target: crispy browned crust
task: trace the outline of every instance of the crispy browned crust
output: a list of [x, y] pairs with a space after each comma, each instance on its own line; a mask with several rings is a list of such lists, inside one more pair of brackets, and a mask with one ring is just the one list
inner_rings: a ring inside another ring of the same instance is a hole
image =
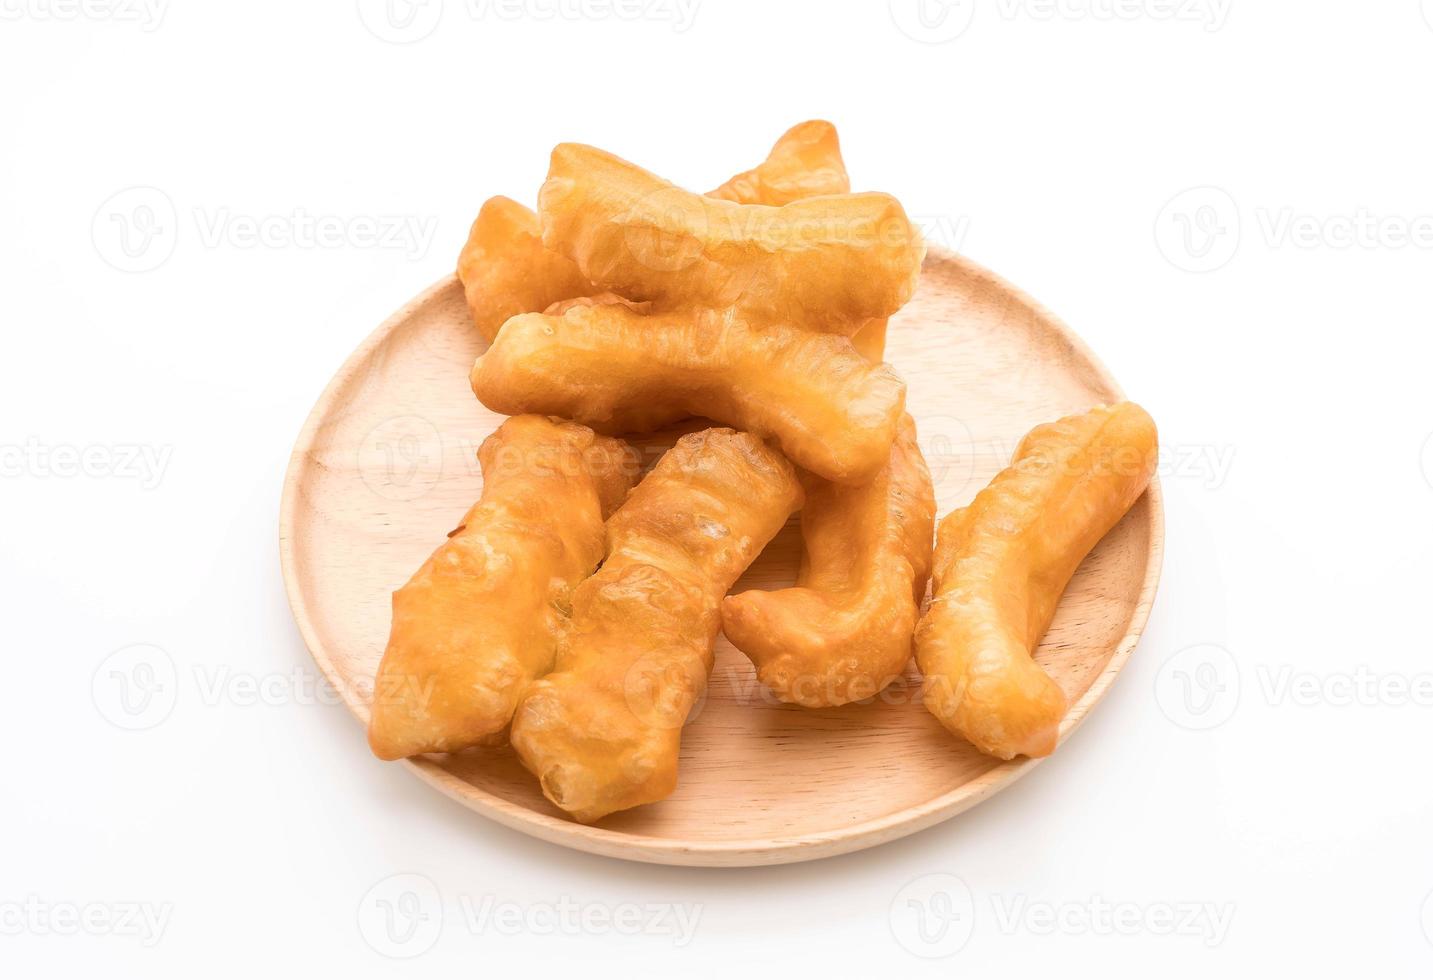
[[375, 682], [369, 738], [373, 753], [387, 760], [428, 752], [450, 752], [490, 741], [508, 725], [517, 703], [531, 681], [551, 668], [575, 588], [595, 569], [604, 551], [604, 518], [619, 503], [635, 479], [635, 460], [620, 440], [601, 437], [579, 424], [524, 414], [509, 420], [485, 440], [479, 452], [484, 478], [481, 498], [413, 577], [394, 594], [391, 634]]
[[533, 684], [514, 717], [510, 738], [524, 765], [537, 776], [548, 799], [580, 821], [590, 822], [612, 812], [666, 798], [676, 785], [680, 734], [692, 706], [703, 693], [711, 666], [721, 598], [802, 501], [802, 491], [790, 462], [753, 435], [712, 428], [682, 437], [609, 520], [607, 556], [600, 571], [580, 586], [574, 596], [572, 630], [564, 642], [555, 671]]
[[512, 318], [470, 372], [472, 388], [485, 407], [501, 413], [539, 412], [571, 418], [607, 433], [652, 431], [694, 414], [775, 440], [792, 461], [828, 480], [852, 484], [865, 483], [886, 465], [904, 405], [905, 386], [891, 367], [862, 358], [847, 338], [782, 326], [759, 328], [714, 311], [690, 310], [644, 315], [622, 303], [575, 305], [561, 316], [527, 315]]
[[1000, 758], [1049, 755], [1055, 748], [1067, 702], [1061, 688], [1031, 659], [1070, 579], [1088, 552], [1127, 512], [1147, 486], [1157, 462], [1157, 433], [1151, 417], [1139, 406], [1126, 402], [1036, 427], [1022, 441], [1012, 461], [968, 506], [951, 513], [941, 521], [934, 561], [933, 599], [916, 632], [916, 656], [925, 678], [924, 703], [948, 729], [965, 737], [982, 751]]
[[917, 444], [914, 421], [905, 415], [886, 467], [867, 485], [852, 488], [814, 479], [808, 481], [806, 503], [800, 518], [805, 553], [795, 587], [774, 591], [749, 591], [723, 600], [723, 629], [729, 640], [752, 659], [761, 681], [784, 701], [814, 708], [839, 705], [871, 697], [902, 674], [912, 654], [912, 636], [931, 568], [935, 502], [930, 475]]

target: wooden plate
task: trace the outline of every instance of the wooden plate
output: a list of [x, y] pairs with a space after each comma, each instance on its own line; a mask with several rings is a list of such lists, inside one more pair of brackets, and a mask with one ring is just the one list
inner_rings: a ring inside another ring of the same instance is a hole
[[[998, 763], [946, 732], [920, 704], [916, 671], [870, 703], [816, 711], [780, 705], [756, 683], [750, 662], [722, 638], [707, 698], [684, 733], [679, 787], [672, 798], [582, 827], [549, 804], [509, 748], [421, 758], [404, 763], [435, 787], [502, 824], [555, 843], [607, 856], [678, 865], [737, 866], [794, 862], [850, 852], [898, 838], [943, 821], [1006, 787], [1036, 765], [1031, 760]], [[406, 581], [480, 493], [476, 447], [502, 420], [475, 401], [467, 372], [485, 344], [471, 326], [460, 286], [452, 276], [433, 286], [379, 327], [343, 365], [311, 413], [294, 449], [284, 488], [280, 531], [283, 572], [297, 624], [316, 662], [358, 718], [366, 724], [372, 680], [388, 635], [390, 593]], [[916, 298], [891, 322], [887, 358], [901, 372], [935, 483], [940, 516], [965, 503], [1008, 461], [1018, 439], [1035, 424], [1122, 397], [1116, 382], [1070, 330], [1011, 285], [963, 258], [932, 248]], [[1157, 482], [1084, 562], [1066, 594], [1037, 658], [1063, 687], [1072, 706], [1061, 732], [1066, 739], [1104, 694], [1134, 648], [1148, 615], [1160, 570], [1163, 529]], [[736, 587], [780, 587], [793, 581], [801, 541], [793, 518]], [[670, 436], [642, 442], [652, 460]], [[356, 727], [352, 752], [367, 756], [367, 745]]]

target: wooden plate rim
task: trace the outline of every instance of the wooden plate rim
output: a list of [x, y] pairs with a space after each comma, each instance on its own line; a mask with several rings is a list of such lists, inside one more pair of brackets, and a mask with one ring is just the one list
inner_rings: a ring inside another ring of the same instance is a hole
[[[440, 791], [503, 825], [540, 839], [602, 856], [670, 865], [729, 867], [792, 863], [849, 853], [919, 832], [970, 808], [1029, 773], [1042, 759], [1020, 759], [1002, 763], [980, 776], [926, 802], [843, 829], [788, 837], [685, 843], [669, 839], [607, 830], [536, 812], [496, 796], [459, 779], [434, 762], [420, 757], [402, 763]], [[353, 351], [325, 388], [307, 418], [291, 453], [282, 491], [279, 527], [279, 553], [285, 588], [296, 624], [311, 656], [359, 722], [367, 723], [368, 708], [336, 669], [313, 624], [299, 580], [295, 547], [300, 475], [309, 461], [321, 423], [329, 414], [336, 399], [378, 346], [416, 311], [457, 282], [452, 273], [427, 288], [384, 321]], [[1071, 707], [1061, 725], [1060, 744], [1064, 743], [1105, 695], [1136, 646], [1146, 624], [1158, 586], [1164, 549], [1163, 493], [1157, 476], [1148, 487], [1149, 549], [1142, 585], [1127, 630], [1100, 675]], [[1093, 369], [1101, 383], [1119, 398], [1123, 391], [1103, 363], [1075, 332], [1022, 290], [971, 260], [931, 245], [926, 262], [955, 264], [969, 277], [987, 279], [1031, 311], [1032, 321], [1054, 332]]]

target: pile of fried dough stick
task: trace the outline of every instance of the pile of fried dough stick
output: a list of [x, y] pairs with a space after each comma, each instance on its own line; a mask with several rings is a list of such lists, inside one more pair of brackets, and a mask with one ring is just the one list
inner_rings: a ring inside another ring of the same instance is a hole
[[[1031, 658], [1077, 565], [1145, 490], [1157, 460], [1156, 429], [1146, 412], [1126, 402], [1037, 426], [987, 488], [935, 526], [935, 500], [899, 375], [883, 359], [887, 319], [913, 296], [925, 251], [919, 232], [889, 194], [851, 192], [834, 127], [816, 120], [787, 131], [764, 162], [704, 196], [685, 191], [615, 156], [582, 144], [556, 147], [536, 213], [502, 196], [483, 205], [457, 266], [476, 327], [491, 345], [471, 369], [471, 388], [485, 407], [511, 417], [481, 445], [482, 497], [393, 600], [392, 630], [375, 685], [369, 745], [384, 760], [509, 741], [553, 805], [582, 822], [668, 797], [676, 787], [681, 731], [708, 678], [719, 630], [753, 661], [761, 682], [785, 702], [818, 709], [870, 698], [903, 673], [913, 653], [923, 674], [924, 704], [949, 730], [999, 759], [1050, 754], [1056, 745], [1067, 696]], [[795, 587], [728, 595], [729, 588], [798, 509], [805, 552]], [[718, 425], [682, 436], [642, 479], [622, 434], [647, 433], [696, 416]]]

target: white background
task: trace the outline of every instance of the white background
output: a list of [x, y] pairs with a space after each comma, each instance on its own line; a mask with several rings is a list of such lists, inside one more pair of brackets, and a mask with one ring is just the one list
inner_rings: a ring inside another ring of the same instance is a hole
[[[1426, 976], [1433, 958], [1430, 646], [1420, 621], [1433, 585], [1433, 401], [1428, 394], [1433, 260], [1433, 3], [973, 0], [917, 15], [914, 3], [640, 2], [633, 20], [599, 0], [471, 9], [461, 0], [420, 4], [405, 31], [376, 3], [0, 0], [0, 529], [0, 591], [7, 615], [0, 717], [0, 972], [7, 976], [525, 975], [918, 973], [980, 977], [995, 969], [1183, 977], [1278, 974]], [[287, 610], [275, 550], [279, 490], [292, 441], [326, 380], [364, 335], [403, 301], [450, 270], [479, 202], [497, 192], [532, 200], [554, 142], [593, 141], [691, 187], [710, 186], [759, 157], [786, 126], [812, 116], [836, 121], [856, 187], [895, 192], [932, 235], [1023, 286], [1077, 329], [1162, 426], [1169, 536], [1162, 588], [1144, 641], [1104, 704], [1055, 758], [1013, 788], [943, 826], [879, 849], [809, 865], [730, 872], [649, 867], [584, 856], [494, 826], [370, 755], [344, 709], [312, 701], [313, 669]], [[672, 935], [667, 916], [634, 935], [605, 921], [650, 905], [696, 918], [693, 936]], [[149, 715], [122, 714], [114, 673], [162, 686]], [[427, 230], [394, 249], [368, 240], [368, 225], [395, 217]], [[388, 910], [418, 913], [408, 944], [385, 939]], [[336, 242], [304, 237], [314, 216], [337, 220]]]

